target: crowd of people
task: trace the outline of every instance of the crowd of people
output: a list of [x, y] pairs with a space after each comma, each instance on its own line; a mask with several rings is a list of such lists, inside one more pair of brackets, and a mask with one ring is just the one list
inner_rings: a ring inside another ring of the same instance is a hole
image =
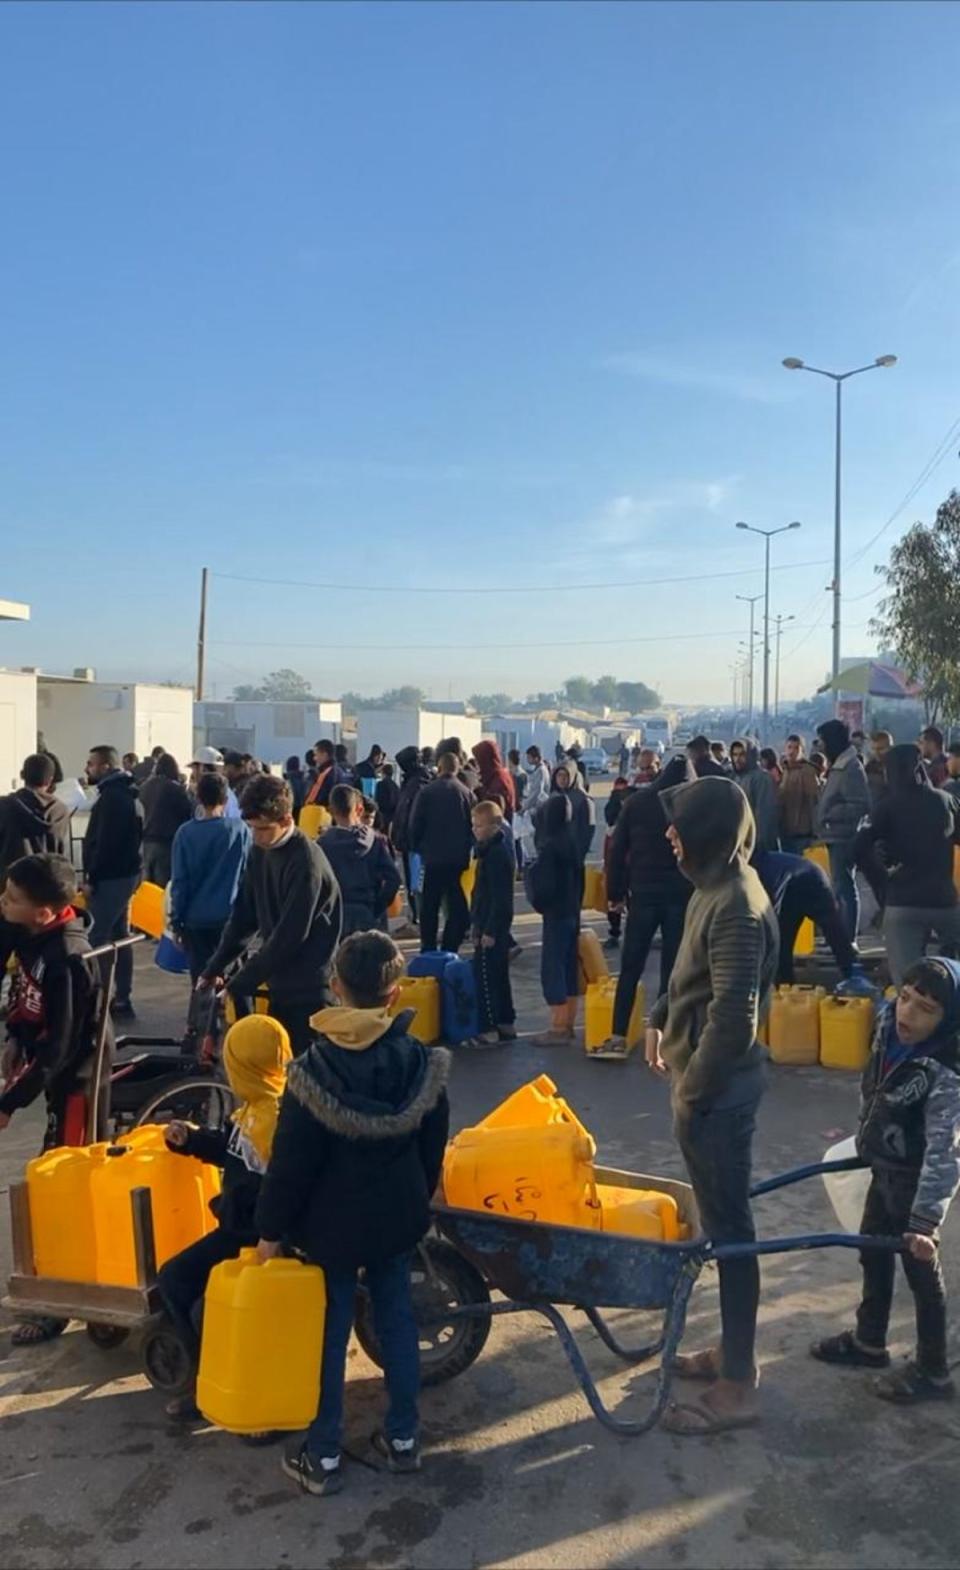
[[[491, 740], [466, 751], [454, 736], [430, 750], [401, 748], [394, 768], [377, 746], [354, 768], [342, 747], [323, 741], [279, 775], [240, 755], [199, 748], [186, 779], [163, 751], [144, 766], [104, 745], [92, 747], [86, 773], [97, 791], [84, 838], [82, 912], [50, 755], [41, 751], [23, 763], [23, 789], [0, 801], [0, 961], [18, 959], [8, 1009], [0, 1124], [44, 1093], [49, 1117], [45, 1144], [83, 1143], [89, 1121], [86, 1074], [103, 983], [84, 961], [91, 947], [126, 933], [130, 898], [147, 870], [168, 883], [170, 929], [186, 951], [196, 989], [268, 994], [270, 1014], [242, 1017], [225, 1038], [223, 1064], [240, 1106], [222, 1136], [173, 1123], [168, 1146], [223, 1168], [218, 1230], [164, 1266], [159, 1287], [172, 1319], [194, 1349], [203, 1290], [213, 1265], [255, 1243], [264, 1259], [292, 1243], [328, 1274], [323, 1391], [316, 1421], [283, 1468], [311, 1493], [339, 1488], [344, 1371], [358, 1269], [365, 1270], [386, 1369], [390, 1411], [377, 1448], [392, 1471], [418, 1468], [417, 1337], [409, 1290], [409, 1253], [426, 1230], [447, 1134], [449, 1053], [417, 1043], [397, 1002], [404, 961], [388, 926], [405, 884], [409, 935], [425, 950], [472, 947], [482, 1047], [517, 1038], [510, 974], [517, 881], [542, 920], [541, 985], [551, 1018], [536, 1043], [555, 1048], [573, 1041], [580, 991], [578, 956], [587, 861], [595, 835], [595, 808], [580, 758], [566, 754], [550, 768], [535, 745], [504, 760]], [[675, 1129], [706, 1233], [715, 1243], [749, 1243], [755, 1237], [749, 1197], [752, 1139], [766, 1071], [756, 1032], [775, 982], [791, 979], [794, 935], [805, 916], [821, 926], [849, 991], [870, 990], [857, 953], [860, 871], [878, 898], [897, 1002], [882, 1008], [865, 1086], [858, 1148], [873, 1174], [862, 1230], [902, 1236], [918, 1319], [918, 1354], [905, 1371], [885, 1374], [878, 1393], [898, 1402], [950, 1397], [939, 1230], [960, 1178], [960, 963], [925, 953], [933, 935], [946, 950], [960, 939], [952, 850], [960, 838], [960, 747], [945, 753], [939, 731], [900, 747], [879, 732], [867, 758], [842, 721], [826, 721], [809, 759], [800, 736], [789, 736], [782, 756], [743, 739], [728, 748], [699, 736], [664, 766], [651, 749], [616, 781], [604, 811], [608, 943], [623, 948], [608, 1056], [625, 1050], [629, 1016], [655, 934], [661, 934], [660, 984], [645, 1043], [649, 1068], [670, 1076]], [[760, 1279], [755, 1256], [720, 1261], [721, 1337], [717, 1348], [676, 1358], [676, 1373], [704, 1383], [703, 1394], [676, 1402], [664, 1420], [677, 1434], [707, 1434], [740, 1427], [758, 1417], [755, 1338]], [[855, 1330], [815, 1343], [821, 1361], [886, 1370], [893, 1257], [864, 1254], [864, 1294]], [[131, 1012], [131, 964], [117, 966], [114, 1016]], [[60, 1333], [63, 1321], [30, 1321], [14, 1332], [21, 1345]], [[330, 818], [318, 834], [304, 832], [308, 807], [324, 807]], [[802, 852], [825, 845], [830, 872]], [[191, 1397], [171, 1404], [171, 1417], [192, 1415]], [[469, 900], [463, 879], [475, 863]]]

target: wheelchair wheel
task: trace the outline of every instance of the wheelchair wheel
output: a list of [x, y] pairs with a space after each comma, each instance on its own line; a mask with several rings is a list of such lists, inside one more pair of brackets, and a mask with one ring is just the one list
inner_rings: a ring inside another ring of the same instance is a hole
[[165, 1322], [145, 1334], [142, 1350], [144, 1373], [153, 1387], [171, 1396], [187, 1394], [194, 1386], [197, 1370], [193, 1357], [170, 1324]]
[[137, 1115], [135, 1126], [179, 1120], [191, 1122], [204, 1129], [215, 1131], [224, 1130], [238, 1100], [227, 1085], [218, 1079], [197, 1077], [180, 1080], [165, 1086], [146, 1102]]
[[[486, 1283], [475, 1268], [446, 1241], [428, 1238], [414, 1257], [411, 1269], [411, 1283], [414, 1311], [419, 1326], [421, 1382], [424, 1386], [440, 1384], [457, 1376], [472, 1364], [484, 1348], [490, 1332], [490, 1315], [480, 1315], [442, 1322], [443, 1310], [490, 1303], [490, 1295]], [[358, 1341], [370, 1360], [382, 1368], [382, 1355], [374, 1326], [371, 1300], [365, 1288], [358, 1289], [354, 1326]]]
[[109, 1324], [94, 1322], [89, 1322], [86, 1326], [86, 1333], [91, 1342], [101, 1350], [110, 1350], [120, 1345], [128, 1338], [129, 1330], [125, 1328]]

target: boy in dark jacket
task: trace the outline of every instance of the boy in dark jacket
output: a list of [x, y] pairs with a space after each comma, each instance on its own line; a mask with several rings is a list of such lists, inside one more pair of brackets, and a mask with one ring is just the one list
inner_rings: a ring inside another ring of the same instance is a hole
[[437, 948], [441, 903], [445, 908], [446, 914], [440, 947], [456, 954], [469, 927], [469, 911], [461, 886], [461, 878], [469, 863], [472, 845], [472, 808], [475, 801], [470, 789], [458, 778], [459, 759], [456, 753], [445, 751], [438, 758], [438, 777], [425, 786], [416, 796], [410, 820], [410, 846], [423, 858], [424, 880], [421, 907], [421, 949], [428, 952]]
[[427, 1049], [406, 1033], [412, 1014], [391, 1015], [404, 965], [399, 949], [386, 934], [354, 933], [338, 950], [334, 986], [340, 1006], [319, 1011], [311, 1022], [319, 1038], [289, 1071], [271, 1160], [257, 1206], [261, 1258], [270, 1258], [288, 1241], [324, 1268], [327, 1294], [322, 1386], [317, 1420], [284, 1459], [283, 1470], [313, 1494], [333, 1493], [340, 1487], [340, 1451], [347, 1347], [353, 1322], [357, 1272], [364, 1269], [383, 1355], [389, 1402], [385, 1430], [373, 1438], [390, 1471], [410, 1472], [420, 1469], [418, 1429], [419, 1349], [410, 1291], [410, 1255], [429, 1227], [431, 1197], [439, 1180], [450, 1119], [446, 1088], [450, 1055], [444, 1048]]
[[47, 754], [35, 754], [26, 758], [21, 771], [23, 788], [0, 799], [0, 885], [11, 863], [26, 856], [41, 853], [66, 854], [69, 848], [70, 830], [70, 813], [68, 807], [53, 793], [54, 760]]
[[507, 842], [503, 826], [503, 814], [497, 802], [483, 801], [473, 808], [472, 818], [476, 849], [476, 874], [471, 903], [471, 924], [475, 948], [474, 959], [480, 1029], [476, 1044], [485, 1046], [516, 1039], [515, 1016], [509, 973], [509, 949], [514, 897], [515, 857]]
[[319, 845], [327, 857], [340, 888], [343, 910], [343, 936], [380, 927], [400, 886], [400, 876], [383, 837], [364, 822], [364, 801], [360, 792], [352, 787], [338, 784], [331, 793], [329, 807], [334, 824], [321, 835]]
[[[142, 878], [142, 843], [144, 814], [132, 775], [120, 770], [117, 750], [107, 745], [92, 747], [87, 763], [87, 779], [98, 788], [98, 797], [91, 811], [83, 845], [83, 861], [88, 910], [92, 918], [91, 943], [94, 948], [129, 938], [129, 903]], [[116, 995], [112, 1007], [115, 1018], [134, 1018], [131, 996], [133, 976], [133, 951], [128, 947], [118, 951], [116, 967]]]
[[[960, 962], [931, 957], [917, 963], [907, 972], [895, 1003], [887, 1004], [878, 1017], [871, 1057], [863, 1075], [857, 1150], [872, 1174], [860, 1230], [863, 1235], [902, 1237], [907, 1249], [901, 1260], [916, 1303], [917, 1354], [901, 1371], [884, 1375], [875, 1385], [877, 1395], [900, 1404], [952, 1398], [956, 1391], [947, 1363], [945, 1286], [939, 1255], [940, 1231], [960, 1180]], [[888, 1369], [890, 1361], [886, 1340], [894, 1290], [895, 1258], [891, 1251], [870, 1249], [862, 1252], [863, 1292], [855, 1330], [824, 1338], [810, 1349], [819, 1360], [840, 1366]]]
[[[218, 1263], [238, 1256], [242, 1248], [254, 1246], [259, 1238], [254, 1217], [262, 1179], [269, 1160], [291, 1051], [288, 1033], [277, 1020], [255, 1013], [232, 1024], [223, 1041], [223, 1064], [230, 1087], [241, 1103], [224, 1130], [204, 1129], [182, 1121], [171, 1122], [164, 1133], [168, 1149], [223, 1168], [221, 1193], [210, 1205], [217, 1218], [218, 1228], [167, 1261], [158, 1275], [158, 1291], [172, 1322], [195, 1361], [199, 1358], [199, 1321], [209, 1274]], [[193, 1391], [170, 1402], [165, 1409], [169, 1417], [190, 1419], [198, 1415]]]

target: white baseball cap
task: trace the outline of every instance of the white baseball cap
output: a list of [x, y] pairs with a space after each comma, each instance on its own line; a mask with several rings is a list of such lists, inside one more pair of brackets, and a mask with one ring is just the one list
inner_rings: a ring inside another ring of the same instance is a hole
[[196, 754], [192, 761], [192, 765], [204, 765], [222, 767], [224, 762], [223, 756], [220, 751], [211, 746], [204, 746], [197, 750]]

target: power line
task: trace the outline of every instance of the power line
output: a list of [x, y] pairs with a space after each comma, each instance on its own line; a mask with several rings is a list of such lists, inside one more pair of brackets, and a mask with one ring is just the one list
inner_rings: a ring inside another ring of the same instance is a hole
[[[727, 638], [733, 636], [736, 629], [724, 628], [708, 632], [680, 634], [657, 634], [636, 638], [622, 638], [572, 641], [568, 639], [542, 642], [477, 644], [467, 639], [458, 643], [436, 644], [421, 644], [399, 643], [375, 645], [363, 644], [363, 652], [443, 652], [455, 650], [471, 653], [504, 650], [533, 650], [559, 648], [603, 647]], [[245, 639], [211, 640], [211, 645], [217, 647], [272, 648], [331, 653], [331, 643], [292, 643], [286, 640], [252, 641]]]
[[955, 419], [900, 503], [883, 525], [845, 564], [852, 567], [857, 564], [876, 542], [893, 524], [931, 477], [935, 471], [948, 455], [960, 432], [960, 417]]

